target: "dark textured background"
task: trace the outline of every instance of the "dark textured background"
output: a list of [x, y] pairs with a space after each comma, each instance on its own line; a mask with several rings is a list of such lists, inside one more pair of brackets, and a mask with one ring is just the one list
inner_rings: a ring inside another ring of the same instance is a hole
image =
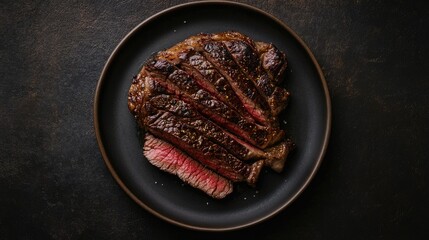
[[276, 16], [297, 32], [310, 47], [323, 69], [331, 93], [333, 116], [331, 140], [325, 159], [318, 173], [306, 191], [292, 205], [270, 220], [252, 227], [237, 231], [222, 233], [197, 232], [177, 227], [158, 219], [134, 203], [118, 186], [106, 168], [98, 149], [93, 126], [93, 100], [96, 84], [105, 62], [119, 41], [135, 26], [149, 16], [180, 1], [73, 1], [1, 1], [0, 7], [0, 239], [235, 239], [244, 237], [255, 239], [428, 239], [429, 211], [429, 163], [429, 68], [428, 64], [429, 6], [411, 1], [312, 1], [298, 0], [294, 1], [243, 1], [260, 8]]

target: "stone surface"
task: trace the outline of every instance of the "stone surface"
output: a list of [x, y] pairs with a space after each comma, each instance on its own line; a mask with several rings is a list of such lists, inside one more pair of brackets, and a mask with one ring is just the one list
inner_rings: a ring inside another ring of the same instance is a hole
[[307, 43], [323, 68], [331, 94], [333, 111], [332, 134], [327, 154], [321, 168], [307, 190], [289, 207], [271, 219], [253, 227], [227, 233], [203, 233], [180, 228], [160, 220], [134, 203], [118, 186], [105, 166], [97, 146], [93, 125], [93, 101], [96, 84], [107, 58], [119, 42], [129, 31], [146, 18], [181, 1], [19, 1], [0, 3], [0, 239], [231, 239], [245, 236], [254, 239], [427, 239], [429, 171], [428, 160], [429, 130], [429, 69], [427, 65], [429, 27], [429, 6], [411, 1], [320, 1], [305, 1], [243, 1], [271, 13], [294, 29]]

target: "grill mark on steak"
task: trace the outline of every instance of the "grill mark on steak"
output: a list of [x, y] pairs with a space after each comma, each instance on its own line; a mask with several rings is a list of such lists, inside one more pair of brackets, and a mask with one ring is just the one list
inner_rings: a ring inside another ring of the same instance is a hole
[[259, 149], [241, 140], [223, 129], [214, 123], [200, 115], [192, 106], [173, 96], [167, 95], [158, 95], [149, 100], [146, 107], [151, 109], [151, 114], [158, 116], [158, 114], [168, 116], [173, 122], [178, 122], [203, 135], [212, 141], [222, 146], [223, 147], [236, 157], [242, 160], [252, 160], [259, 159], [263, 160], [265, 165], [270, 167], [276, 171], [281, 171], [283, 168], [285, 160], [291, 148], [289, 144], [284, 141], [273, 147], [265, 150]]
[[[250, 115], [254, 117], [259, 122], [265, 125], [272, 126], [277, 122], [275, 117], [282, 109], [283, 104], [277, 104], [271, 99], [264, 99], [261, 94], [263, 94], [261, 88], [269, 92], [269, 96], [275, 91], [275, 98], [284, 102], [284, 98], [289, 95], [284, 96], [284, 91], [275, 88], [269, 79], [263, 79], [254, 83], [253, 80], [248, 78], [240, 69], [241, 66], [235, 62], [234, 58], [230, 53], [222, 41], [226, 39], [240, 39], [241, 42], [245, 42], [253, 46], [253, 41], [249, 38], [241, 34], [232, 32], [228, 32], [221, 34], [201, 34], [193, 36], [157, 55], [176, 64], [185, 62], [195, 53], [197, 54], [202, 53], [205, 64], [213, 65], [212, 69], [216, 69], [216, 72], [227, 79], [240, 102], [239, 106], [243, 106]], [[193, 65], [197, 70], [201, 70], [197, 66]], [[271, 109], [273, 109], [275, 114], [271, 114]], [[204, 72], [200, 72], [204, 77]], [[259, 87], [257, 83], [262, 86]]]
[[[276, 116], [286, 107], [286, 103], [289, 93], [283, 88], [277, 86], [277, 84], [281, 82], [283, 77], [282, 73], [287, 66], [285, 55], [271, 44], [267, 44], [261, 53], [258, 52], [255, 42], [251, 39], [243, 34], [236, 32], [225, 32], [227, 33], [215, 34], [210, 35], [212, 39], [223, 42], [241, 69], [249, 78], [253, 80], [261, 94], [266, 97], [269, 105], [274, 116]], [[264, 65], [270, 73], [276, 71], [275, 73], [270, 75], [266, 71], [261, 65]], [[259, 55], [262, 55], [263, 52], [264, 61], [261, 60]]]
[[253, 117], [250, 114], [246, 109], [232, 88], [227, 79], [224, 78], [218, 71], [210, 62], [206, 60], [204, 56], [197, 52], [193, 52], [188, 55], [188, 57], [180, 64], [180, 68], [186, 71], [190, 75], [199, 81], [204, 88], [217, 98], [235, 110], [250, 121], [254, 121]]
[[261, 168], [263, 165], [263, 161], [258, 161], [250, 165], [246, 164], [232, 155], [225, 149], [209, 140], [208, 138], [200, 134], [198, 134], [189, 127], [178, 122], [167, 113], [153, 115], [153, 121], [144, 122], [148, 131], [154, 135], [171, 143], [173, 143], [193, 158], [197, 160], [204, 165], [234, 182], [241, 182], [245, 181], [250, 185], [254, 185], [259, 175]]
[[241, 40], [230, 40], [228, 41], [223, 41], [223, 42], [237, 63], [241, 68], [248, 78], [253, 80], [258, 89], [262, 95], [266, 97], [266, 101], [267, 101], [271, 109], [272, 114], [276, 116], [286, 107], [286, 103], [288, 98], [290, 94], [286, 89], [276, 86], [273, 81], [267, 73], [261, 66], [261, 62], [255, 48]]
[[191, 186], [201, 190], [210, 196], [217, 199], [221, 199], [225, 197], [233, 191], [233, 187], [231, 182], [205, 167], [172, 145], [160, 139], [156, 138], [150, 134], [146, 134], [145, 139], [144, 148], [143, 146], [145, 156], [151, 164], [169, 173], [176, 175]]
[[[278, 128], [272, 128], [259, 125], [243, 117], [234, 110], [230, 108], [222, 102], [218, 100], [205, 90], [200, 88], [194, 80], [184, 71], [176, 68], [172, 64], [165, 60], [157, 60], [152, 63], [147, 64], [144, 68], [148, 68], [142, 71], [142, 75], [150, 75], [152, 80], [164, 87], [169, 94], [174, 94], [180, 96], [184, 101], [189, 103], [196, 107], [201, 113], [218, 123], [226, 127], [233, 132], [252, 144], [264, 149], [265, 148], [275, 143], [284, 136], [284, 131]], [[156, 83], [149, 83], [152, 85]]]
[[255, 47], [259, 54], [261, 61], [262, 66], [267, 72], [270, 75], [274, 82], [275, 85], [281, 83], [284, 78], [285, 69], [287, 68], [287, 63], [286, 58], [284, 53], [283, 53], [276, 47], [272, 44], [261, 42], [255, 42]]
[[252, 116], [258, 121], [266, 125], [271, 125], [273, 121], [268, 104], [259, 93], [253, 82], [244, 75], [241, 71], [224, 45], [221, 42], [209, 41], [204, 42], [204, 50], [203, 54], [219, 71], [229, 82], [245, 107]]
[[[257, 110], [252, 102], [245, 97], [240, 97], [236, 93], [234, 89], [225, 78], [214, 65], [203, 56], [203, 48], [202, 41], [210, 41], [209, 34], [200, 34], [196, 36], [192, 36], [185, 40], [166, 50], [159, 53], [157, 57], [165, 59], [175, 64], [180, 64], [180, 68], [186, 71], [191, 75], [192, 75], [202, 82], [206, 81], [206, 84], [201, 84], [203, 88], [204, 88], [210, 92], [223, 102], [235, 109], [244, 117], [250, 116], [262, 123], [264, 118], [262, 111]], [[240, 102], [243, 104], [236, 104]]]
[[[205, 118], [195, 111], [192, 106], [170, 95], [158, 95], [145, 104], [149, 104], [153, 115], [156, 115], [158, 111], [165, 116], [167, 116], [175, 122], [179, 122], [200, 134], [205, 136], [214, 142], [222, 146], [239, 159], [246, 160], [257, 157], [261, 157], [262, 156], [252, 152], [244, 147], [236, 141], [226, 135], [225, 131], [209, 120]], [[185, 107], [186, 112], [182, 111]]]
[[[252, 123], [248, 123], [240, 121], [236, 123], [230, 121], [234, 120], [234, 116], [230, 116], [226, 110], [223, 114], [222, 111], [215, 111], [214, 106], [206, 107], [208, 102], [196, 103], [193, 99], [174, 87], [165, 83], [158, 79], [155, 80], [151, 78], [146, 78], [153, 84], [162, 85], [164, 88], [164, 93], [176, 95], [181, 99], [195, 107], [195, 108], [205, 116], [211, 119], [217, 123], [223, 126], [227, 129], [241, 137], [252, 144], [264, 148], [270, 144], [267, 139], [268, 134], [273, 134], [269, 130], [261, 126]], [[285, 133], [282, 131], [274, 135], [271, 142], [277, 141]]]

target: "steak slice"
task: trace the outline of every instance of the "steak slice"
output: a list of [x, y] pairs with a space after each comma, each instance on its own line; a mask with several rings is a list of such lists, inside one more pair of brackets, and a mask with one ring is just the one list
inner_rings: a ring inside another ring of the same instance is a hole
[[277, 47], [272, 44], [261, 42], [256, 42], [255, 45], [258, 52], [261, 60], [262, 66], [264, 68], [274, 81], [275, 84], [281, 83], [284, 78], [284, 74], [287, 67], [287, 63], [286, 59], [285, 54], [280, 51]]
[[192, 106], [173, 96], [167, 95], [158, 95], [146, 102], [148, 110], [150, 108], [151, 114], [156, 115], [160, 113], [164, 114], [169, 117], [171, 121], [180, 123], [188, 128], [192, 129], [202, 135], [225, 148], [230, 153], [241, 160], [248, 161], [258, 159], [263, 160], [265, 165], [270, 167], [279, 173], [283, 168], [286, 159], [293, 146], [291, 141], [284, 141], [273, 147], [263, 150], [257, 148], [241, 140], [232, 134], [226, 131], [208, 119], [199, 114]]
[[[285, 135], [284, 131], [278, 128], [262, 126], [242, 116], [232, 108], [217, 99], [208, 92], [201, 88], [192, 77], [184, 71], [179, 69], [166, 60], [161, 59], [148, 62], [142, 70], [140, 77], [150, 76], [149, 80], [154, 82], [147, 85], [159, 84], [166, 89], [165, 93], [178, 95], [185, 101], [193, 105], [203, 114], [219, 124], [223, 125], [232, 132], [238, 135], [250, 143], [263, 149], [274, 144]], [[157, 89], [161, 89], [159, 86]]]
[[[286, 106], [287, 100], [290, 94], [286, 89], [276, 86], [279, 81], [272, 79], [272, 78], [261, 65], [261, 61], [257, 51], [253, 42], [244, 35], [233, 34], [233, 37], [226, 33], [224, 38], [223, 42], [237, 63], [248, 78], [253, 80], [259, 91], [266, 99], [271, 109], [272, 115], [277, 116]], [[277, 60], [278, 64], [281, 64], [280, 60]], [[271, 60], [276, 61], [276, 58]], [[266, 53], [264, 56], [268, 56]]]
[[233, 187], [230, 181], [220, 176], [216, 173], [208, 169], [172, 145], [162, 140], [157, 138], [150, 134], [146, 134], [145, 139], [144, 148], [143, 146], [145, 156], [151, 164], [169, 173], [176, 175], [191, 186], [201, 190], [210, 196], [217, 199], [221, 199], [225, 197], [233, 191]]

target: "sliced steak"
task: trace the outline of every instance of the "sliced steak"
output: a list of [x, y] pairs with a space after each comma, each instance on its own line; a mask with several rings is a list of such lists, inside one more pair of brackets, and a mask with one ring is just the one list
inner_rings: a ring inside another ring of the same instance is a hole
[[276, 86], [277, 80], [272, 79], [272, 78], [261, 65], [261, 61], [254, 45], [253, 41], [249, 40], [245, 41], [247, 38], [244, 36], [236, 36], [236, 39], [226, 39], [222, 41], [225, 45], [237, 63], [248, 78], [253, 80], [259, 91], [266, 99], [271, 109], [272, 115], [277, 116], [286, 106], [287, 100], [290, 94], [286, 89]]
[[183, 152], [167, 142], [157, 138], [150, 134], [146, 134], [144, 146], [144, 154], [150, 163], [164, 171], [176, 175], [191, 186], [201, 190], [210, 196], [217, 199], [221, 199], [225, 197], [233, 191], [233, 187], [230, 181], [222, 177], [216, 173], [206, 168]]
[[192, 77], [184, 71], [177, 68], [169, 62], [165, 60], [154, 60], [146, 65], [141, 72], [141, 77], [150, 76], [147, 81], [155, 81], [151, 85], [156, 84], [160, 85], [166, 89], [166, 93], [178, 95], [185, 101], [196, 107], [200, 112], [214, 121], [224, 126], [229, 130], [238, 135], [250, 143], [263, 149], [274, 144], [284, 136], [284, 131], [277, 127], [273, 128], [259, 125], [254, 122], [250, 121], [242, 116], [236, 111], [217, 99], [208, 92], [201, 88]]
[[221, 36], [223, 34], [201, 34], [194, 36], [192, 36], [180, 43], [166, 50], [159, 53], [158, 56], [169, 60], [175, 63], [179, 63], [188, 57], [189, 52], [198, 52], [203, 55], [206, 60], [225, 78], [226, 78], [240, 100], [243, 107], [260, 123], [271, 126], [276, 123], [276, 120], [272, 117], [268, 103], [260, 94], [257, 89], [252, 80], [247, 78], [242, 72], [222, 42], [213, 40], [215, 39], [212, 38]]
[[261, 60], [262, 66], [267, 72], [275, 82], [275, 84], [281, 83], [284, 78], [284, 74], [287, 67], [287, 63], [286, 59], [285, 54], [280, 51], [277, 47], [272, 44], [261, 42], [256, 42], [255, 45], [258, 52]]
[[144, 154], [152, 164], [165, 171], [175, 174], [192, 186], [200, 189], [215, 198], [223, 198], [232, 191], [232, 182], [246, 182], [250, 185], [255, 185], [263, 166], [268, 166], [278, 172], [283, 170], [286, 158], [295, 146], [291, 140], [284, 138], [286, 132], [281, 129], [277, 116], [285, 107], [290, 93], [280, 85], [287, 65], [285, 55], [272, 44], [256, 42], [241, 33], [233, 32], [226, 32], [217, 34], [200, 34], [190, 37], [166, 50], [156, 53], [147, 61], [133, 80], [128, 97], [128, 108], [139, 124], [146, 132]]
[[207, 35], [198, 35], [196, 36], [192, 36], [187, 39], [164, 51], [162, 51], [157, 54], [157, 58], [166, 60], [176, 65], [181, 69], [186, 71], [190, 75], [198, 82], [200, 86], [211, 93], [218, 99], [234, 109], [244, 117], [251, 116], [225, 77], [220, 74], [217, 68], [202, 55], [203, 47], [200, 40], [207, 37]]
[[261, 168], [264, 164], [263, 161], [258, 161], [250, 165], [246, 164], [232, 155], [225, 149], [211, 141], [206, 137], [197, 133], [187, 126], [180, 123], [182, 122], [173, 122], [174, 118], [170, 115], [163, 113], [165, 114], [159, 114], [148, 117], [149, 121], [146, 122], [147, 130], [157, 137], [165, 140], [173, 144], [201, 163], [205, 166], [213, 170], [219, 174], [235, 182], [246, 182], [251, 185], [255, 184], [259, 175]]
[[293, 147], [290, 141], [284, 141], [271, 148], [263, 150], [257, 148], [241, 140], [232, 134], [226, 131], [214, 123], [197, 112], [191, 105], [186, 103], [174, 96], [168, 95], [159, 95], [150, 99], [146, 104], [147, 109], [150, 109], [152, 115], [164, 114], [164, 115], [169, 117], [172, 122], [179, 122], [183, 125], [204, 136], [225, 148], [229, 153], [242, 160], [247, 161], [258, 159], [263, 160], [266, 166], [270, 166], [274, 170], [280, 172], [283, 168], [285, 160], [290, 151]]
[[205, 41], [204, 46], [204, 55], [219, 71], [229, 82], [247, 110], [258, 121], [266, 125], [271, 125], [273, 121], [269, 106], [265, 99], [261, 96], [253, 82], [243, 74], [231, 55], [226, 48], [223, 43], [212, 41]]
[[[263, 160], [258, 161], [249, 165], [243, 162], [230, 153], [223, 147], [215, 143], [205, 136], [198, 133], [191, 127], [184, 124], [168, 112], [158, 111], [150, 101], [145, 101], [139, 114], [144, 121], [140, 123], [145, 127], [145, 129], [154, 135], [173, 144], [206, 166], [223, 176], [235, 182], [245, 181], [252, 186], [255, 183], [259, 175], [260, 170], [264, 164]], [[180, 102], [174, 104], [178, 111], [181, 115], [190, 116], [187, 110], [181, 112]], [[152, 98], [156, 100], [162, 99], [163, 94]]]

